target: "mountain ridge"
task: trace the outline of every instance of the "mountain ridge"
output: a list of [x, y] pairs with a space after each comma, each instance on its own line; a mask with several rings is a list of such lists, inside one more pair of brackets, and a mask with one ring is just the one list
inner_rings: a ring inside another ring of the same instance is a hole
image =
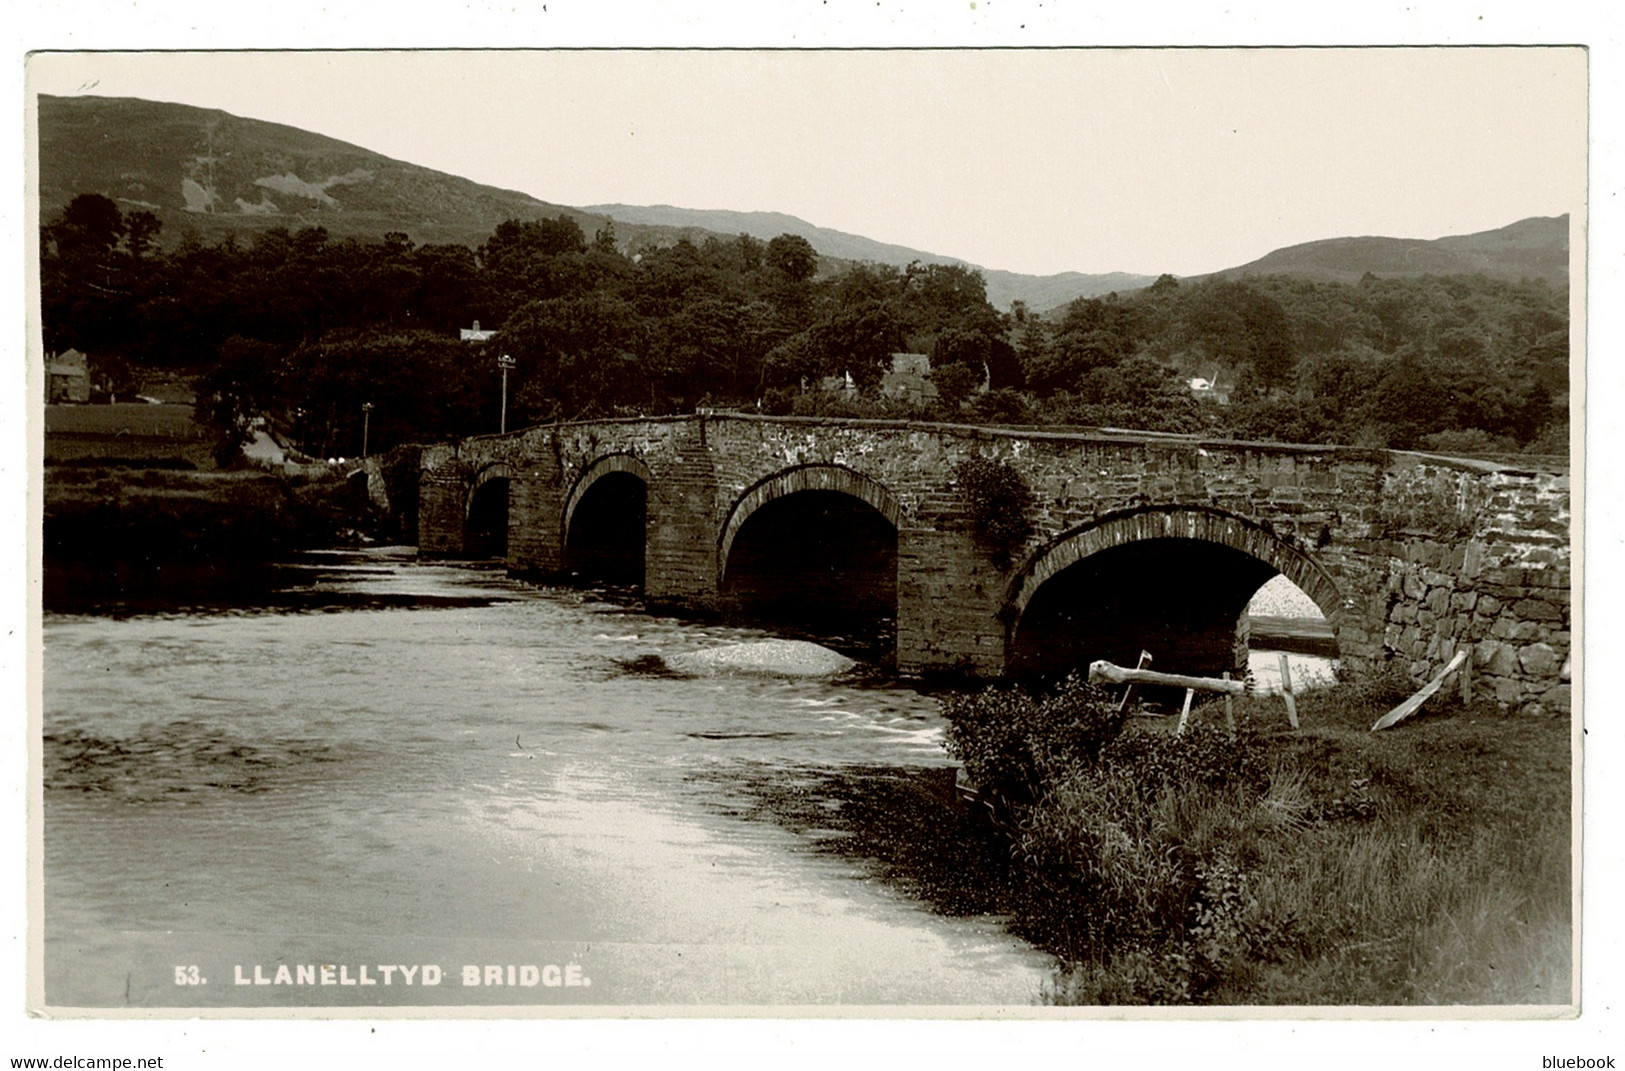
[[[125, 97], [39, 95], [39, 201], [41, 220], [48, 220], [80, 192], [103, 193], [128, 210], [145, 209], [163, 220], [165, 244], [177, 243], [189, 231], [215, 240], [228, 235], [249, 236], [272, 227], [323, 226], [336, 237], [378, 237], [395, 229], [415, 241], [479, 245], [506, 219], [571, 218], [589, 238], [613, 219], [618, 242], [625, 248], [671, 244], [681, 238], [732, 240], [742, 233], [765, 240], [785, 233], [801, 235], [828, 261], [964, 265], [982, 272], [990, 302], [1002, 310], [1018, 299], [1040, 314], [1078, 299], [1136, 290], [1155, 280], [1150, 274], [1066, 272], [1040, 276], [981, 267], [963, 258], [923, 251], [821, 226], [781, 212], [607, 204], [568, 206], [403, 161], [303, 128], [233, 115], [223, 110]], [[1190, 279], [1287, 273], [1324, 281], [1356, 282], [1367, 272], [1384, 275], [1480, 273], [1505, 278], [1536, 277], [1567, 284], [1568, 216], [1527, 218], [1495, 230], [1426, 240], [1374, 236], [1323, 239], [1278, 249], [1246, 264]]]
[[1528, 217], [1499, 228], [1432, 239], [1417, 239], [1370, 236], [1328, 238], [1282, 247], [1243, 265], [1197, 277], [1192, 280], [1253, 275], [1290, 274], [1325, 282], [1357, 282], [1367, 273], [1399, 276], [1477, 274], [1510, 281], [1538, 277], [1554, 284], [1567, 284], [1570, 217], [1566, 214]]
[[1112, 291], [1125, 292], [1148, 286], [1156, 277], [1121, 272], [1101, 273], [1068, 272], [1039, 275], [991, 269], [960, 258], [924, 251], [818, 225], [781, 212], [719, 209], [690, 209], [669, 205], [636, 206], [615, 203], [584, 206], [583, 211], [599, 213], [627, 223], [679, 227], [699, 227], [716, 233], [743, 233], [765, 240], [787, 233], [805, 237], [822, 256], [853, 262], [874, 262], [903, 268], [912, 263], [970, 266], [983, 274], [990, 304], [1007, 311], [1012, 301], [1021, 300], [1035, 310], [1069, 302], [1079, 297], [1100, 296]]

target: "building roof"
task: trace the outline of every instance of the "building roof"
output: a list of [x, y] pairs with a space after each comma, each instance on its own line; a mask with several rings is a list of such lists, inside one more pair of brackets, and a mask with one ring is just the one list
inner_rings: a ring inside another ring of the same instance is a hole
[[85, 354], [75, 349], [70, 349], [60, 354], [53, 355], [47, 358], [47, 373], [51, 375], [71, 376], [76, 375], [88, 375], [88, 360]]

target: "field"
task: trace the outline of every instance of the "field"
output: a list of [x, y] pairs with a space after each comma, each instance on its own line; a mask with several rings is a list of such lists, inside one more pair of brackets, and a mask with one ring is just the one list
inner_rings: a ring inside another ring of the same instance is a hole
[[112, 459], [130, 461], [183, 461], [197, 468], [213, 468], [212, 451], [216, 436], [211, 430], [195, 422], [191, 405], [172, 404], [121, 403], [108, 405], [51, 405], [45, 407], [45, 464], [80, 463], [94, 459]]

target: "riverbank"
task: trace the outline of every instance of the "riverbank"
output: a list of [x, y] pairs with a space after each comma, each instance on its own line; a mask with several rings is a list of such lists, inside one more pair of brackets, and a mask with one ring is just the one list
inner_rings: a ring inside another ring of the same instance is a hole
[[[1101, 721], [1067, 703], [1044, 706], [1011, 699], [948, 698], [953, 749], [980, 785], [1001, 785], [1003, 803], [992, 820], [982, 804], [956, 809], [943, 784], [896, 771], [844, 771], [791, 794], [763, 786], [756, 810], [794, 829], [825, 829], [824, 849], [857, 861], [944, 913], [1004, 916], [1013, 932], [1057, 956], [1060, 965], [1046, 997], [1056, 1004], [1390, 1005], [1567, 1004], [1572, 976], [1570, 737], [1567, 719], [1530, 719], [1444, 699], [1398, 729], [1373, 735], [1368, 729], [1394, 698], [1383, 686], [1343, 686], [1300, 696], [1301, 731], [1290, 731], [1277, 698], [1238, 703], [1239, 738], [1232, 743], [1211, 709], [1185, 737], [1173, 737], [1166, 720], [1133, 719], [1116, 735], [1095, 732]], [[969, 727], [978, 710], [988, 716], [983, 732]]]
[[44, 605], [47, 610], [93, 608], [98, 600], [138, 597], [143, 590], [183, 585], [199, 591], [218, 586], [252, 586], [257, 572], [295, 551], [355, 542], [367, 515], [342, 476], [284, 477], [258, 472], [204, 472], [124, 465], [57, 465], [45, 469], [43, 513]]

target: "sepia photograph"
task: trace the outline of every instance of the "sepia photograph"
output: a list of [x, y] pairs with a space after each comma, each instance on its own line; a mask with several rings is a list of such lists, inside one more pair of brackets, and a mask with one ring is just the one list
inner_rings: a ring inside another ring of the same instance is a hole
[[29, 334], [36, 495], [28, 1009], [77, 1019], [134, 1015], [1055, 1017], [1237, 1015], [1573, 1018], [1580, 1006], [1581, 512], [1587, 223], [1588, 50], [1552, 47], [39, 51], [27, 57]]

